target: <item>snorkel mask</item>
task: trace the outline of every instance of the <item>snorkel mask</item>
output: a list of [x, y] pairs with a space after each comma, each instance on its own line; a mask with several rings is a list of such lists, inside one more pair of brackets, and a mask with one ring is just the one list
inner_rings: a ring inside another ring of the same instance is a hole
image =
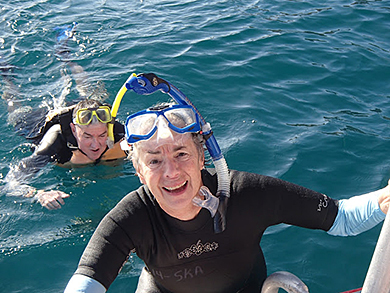
[[200, 119], [192, 107], [188, 105], [164, 105], [147, 109], [133, 114], [128, 117], [125, 124], [126, 138], [128, 144], [132, 144], [144, 140], [155, 138], [156, 148], [161, 145], [167, 142], [174, 143], [179, 139], [183, 137], [175, 134], [194, 133], [201, 131]]
[[112, 119], [109, 106], [103, 106], [105, 105], [94, 108], [84, 108], [77, 110], [77, 111], [74, 118], [73, 117], [73, 122], [74, 124], [83, 125], [89, 125], [92, 121], [95, 116], [97, 120], [98, 121], [102, 123], [107, 123], [111, 122]]
[[[111, 115], [115, 118], [120, 102], [127, 90], [133, 90], [136, 94], [149, 95], [159, 90], [171, 96], [178, 104], [161, 109], [152, 108], [130, 115], [127, 119], [125, 127], [127, 144], [132, 144], [142, 140], [147, 140], [155, 135], [162, 137], [172, 130], [177, 133], [199, 132], [203, 135], [207, 149], [213, 161], [217, 174], [218, 181], [217, 198], [217, 203], [214, 201], [209, 204], [204, 202], [199, 202], [199, 198], [195, 197], [198, 206], [213, 205], [213, 212], [209, 209], [214, 219], [214, 231], [217, 233], [223, 232], [226, 227], [226, 212], [228, 200], [230, 196], [230, 178], [226, 162], [211, 129], [210, 124], [206, 122], [199, 112], [185, 95], [170, 83], [158, 77], [153, 73], [137, 75], [133, 73], [124, 84], [119, 91], [113, 104]], [[208, 200], [209, 196], [204, 194], [205, 190], [201, 190], [202, 195]], [[182, 118], [175, 120], [175, 116], [180, 114]], [[160, 136], [160, 126], [162, 131]], [[142, 124], [142, 127], [136, 127]]]

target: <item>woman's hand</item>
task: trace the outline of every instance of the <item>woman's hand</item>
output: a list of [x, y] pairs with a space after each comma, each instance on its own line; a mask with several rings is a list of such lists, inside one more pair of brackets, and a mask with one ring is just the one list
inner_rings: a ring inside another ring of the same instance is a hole
[[385, 188], [381, 189], [381, 193], [378, 198], [378, 202], [381, 210], [386, 214], [388, 213], [390, 202], [390, 181], [389, 179], [388, 184]]

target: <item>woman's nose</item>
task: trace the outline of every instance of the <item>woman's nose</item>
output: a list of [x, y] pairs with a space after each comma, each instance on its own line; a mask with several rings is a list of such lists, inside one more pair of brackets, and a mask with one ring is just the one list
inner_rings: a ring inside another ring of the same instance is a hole
[[168, 159], [165, 161], [164, 175], [168, 178], [176, 178], [178, 175], [180, 171], [179, 171], [180, 169], [177, 162], [173, 159]]

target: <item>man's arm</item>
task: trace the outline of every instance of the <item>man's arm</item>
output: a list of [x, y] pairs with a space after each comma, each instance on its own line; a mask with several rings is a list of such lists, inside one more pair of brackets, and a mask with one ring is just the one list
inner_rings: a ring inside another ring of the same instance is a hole
[[40, 190], [38, 191], [34, 188], [27, 185], [33, 176], [48, 164], [54, 160], [53, 158], [59, 150], [63, 143], [61, 140], [61, 129], [59, 124], [56, 124], [49, 129], [32, 155], [21, 160], [18, 165], [11, 169], [6, 178], [8, 193], [19, 196], [30, 197], [35, 197], [40, 204], [48, 209], [59, 209], [64, 203], [63, 199], [69, 197], [69, 195], [61, 191], [55, 190], [46, 191]]

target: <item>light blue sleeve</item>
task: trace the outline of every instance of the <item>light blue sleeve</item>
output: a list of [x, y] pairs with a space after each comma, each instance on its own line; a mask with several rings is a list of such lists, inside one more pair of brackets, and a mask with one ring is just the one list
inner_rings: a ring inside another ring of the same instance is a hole
[[84, 275], [81, 275], [77, 274], [72, 276], [72, 277], [69, 281], [66, 288], [65, 289], [64, 293], [105, 293], [106, 291], [105, 287], [102, 284], [95, 280], [91, 278]]
[[351, 236], [359, 234], [372, 228], [385, 219], [386, 215], [381, 210], [378, 201], [379, 192], [373, 192], [366, 194], [353, 197], [349, 199], [339, 200], [339, 210], [334, 223], [327, 233], [336, 236]]

